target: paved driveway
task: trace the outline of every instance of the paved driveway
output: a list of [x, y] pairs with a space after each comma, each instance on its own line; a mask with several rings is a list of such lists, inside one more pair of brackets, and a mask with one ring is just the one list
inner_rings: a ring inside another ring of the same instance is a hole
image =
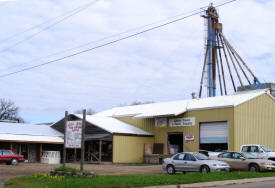
[[[108, 164], [104, 165], [90, 164], [85, 164], [84, 166], [84, 170], [89, 170], [94, 172], [98, 174], [160, 174], [165, 172], [163, 171], [162, 170], [161, 165], [122, 165]], [[20, 164], [15, 166], [2, 164], [0, 166], [0, 188], [3, 187], [3, 183], [7, 180], [14, 177], [28, 175], [38, 173], [47, 173], [53, 169], [60, 166], [61, 165], [51, 165], [35, 163], [22, 163]], [[79, 168], [79, 164], [67, 164], [67, 166], [77, 168]]]

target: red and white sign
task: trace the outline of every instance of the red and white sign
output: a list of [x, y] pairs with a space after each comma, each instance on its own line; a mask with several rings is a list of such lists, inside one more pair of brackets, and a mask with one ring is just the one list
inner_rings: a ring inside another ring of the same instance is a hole
[[66, 127], [66, 140], [65, 147], [68, 148], [81, 148], [81, 144], [82, 130], [82, 121], [68, 121]]
[[192, 135], [185, 135], [185, 141], [194, 141], [194, 136]]

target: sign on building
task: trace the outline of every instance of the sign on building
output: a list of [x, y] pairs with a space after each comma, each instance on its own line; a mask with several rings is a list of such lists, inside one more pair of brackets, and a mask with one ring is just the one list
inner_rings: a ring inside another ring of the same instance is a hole
[[187, 126], [194, 126], [195, 124], [195, 117], [190, 117], [186, 118], [178, 118], [170, 119], [169, 122], [169, 126], [172, 127]]
[[194, 136], [190, 134], [191, 135], [185, 135], [185, 139], [183, 140], [188, 141], [194, 141]]
[[155, 127], [158, 128], [163, 128], [167, 127], [167, 118], [155, 118]]
[[81, 148], [81, 144], [82, 130], [82, 121], [68, 121], [66, 127], [66, 140], [65, 147], [68, 148]]

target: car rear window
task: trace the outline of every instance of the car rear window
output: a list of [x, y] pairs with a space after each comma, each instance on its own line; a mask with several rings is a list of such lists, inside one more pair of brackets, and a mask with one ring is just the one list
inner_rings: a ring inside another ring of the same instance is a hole
[[242, 152], [248, 152], [249, 150], [249, 146], [243, 146], [242, 148]]

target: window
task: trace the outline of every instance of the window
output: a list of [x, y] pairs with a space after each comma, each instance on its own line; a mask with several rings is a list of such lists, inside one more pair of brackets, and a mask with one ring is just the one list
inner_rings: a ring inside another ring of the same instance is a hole
[[259, 146], [266, 152], [272, 152], [272, 150], [266, 146]]
[[194, 156], [199, 160], [209, 160], [209, 159], [206, 155], [199, 153], [194, 153]]
[[231, 155], [231, 153], [221, 153], [223, 154], [219, 154], [218, 157], [221, 158], [232, 158]]
[[185, 154], [185, 156], [184, 160], [189, 161], [196, 161], [196, 160], [193, 155], [189, 154]]
[[243, 156], [241, 154], [237, 153], [233, 153], [232, 155], [233, 159], [239, 159]]
[[9, 151], [6, 151], [4, 150], [2, 155], [11, 155], [13, 154]]
[[251, 152], [259, 152], [258, 146], [251, 146], [250, 151]]
[[177, 155], [172, 159], [177, 160], [183, 160], [185, 155], [185, 154], [182, 153]]
[[243, 146], [242, 148], [242, 152], [249, 152], [249, 146]]

